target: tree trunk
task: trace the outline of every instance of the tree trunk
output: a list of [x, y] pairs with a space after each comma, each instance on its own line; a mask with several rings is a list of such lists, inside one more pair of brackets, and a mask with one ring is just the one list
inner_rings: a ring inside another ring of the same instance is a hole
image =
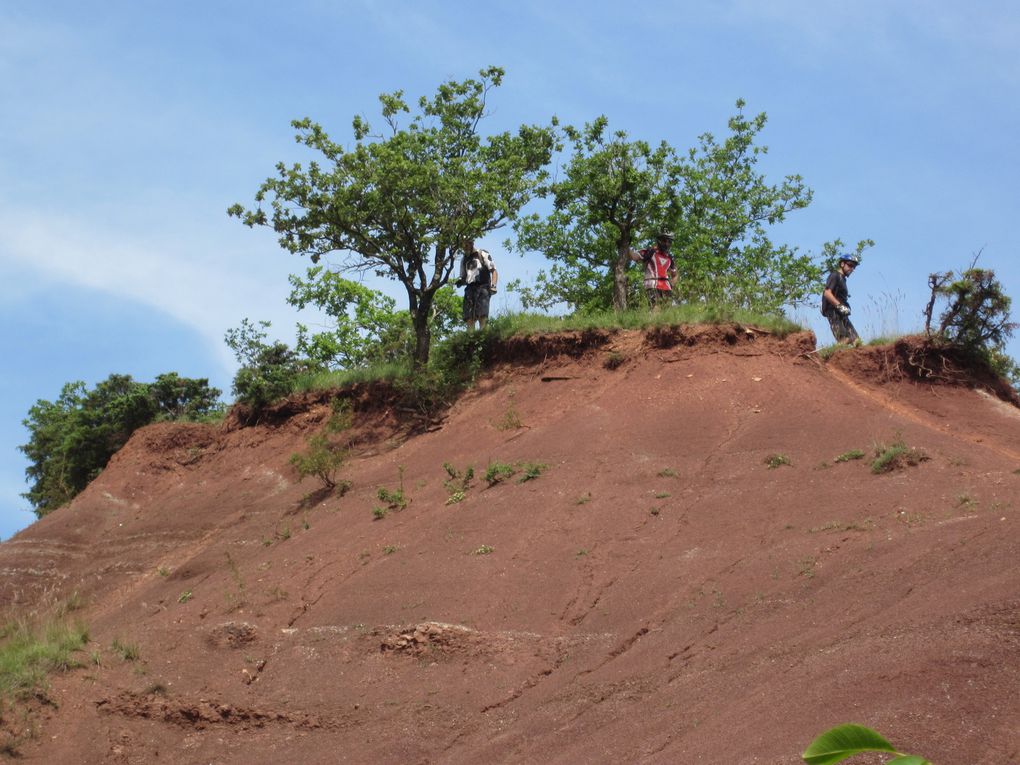
[[431, 344], [431, 322], [432, 294], [424, 294], [419, 297], [416, 307], [411, 310], [412, 323], [415, 335], [415, 346], [412, 358], [412, 367], [416, 370], [423, 368], [428, 364]]
[[628, 284], [627, 275], [627, 270], [630, 260], [630, 248], [629, 244], [619, 244], [617, 250], [617, 258], [614, 264], [613, 306], [615, 311], [620, 312], [627, 310], [627, 288]]

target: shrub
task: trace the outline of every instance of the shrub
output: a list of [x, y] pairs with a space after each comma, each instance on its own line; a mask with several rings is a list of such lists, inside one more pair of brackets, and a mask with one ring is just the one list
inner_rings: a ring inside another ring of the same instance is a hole
[[291, 456], [290, 462], [297, 470], [301, 480], [309, 476], [313, 476], [319, 479], [327, 490], [333, 490], [340, 486], [341, 493], [345, 493], [352, 485], [350, 481], [338, 481], [337, 476], [347, 457], [347, 449], [332, 443], [323, 433], [309, 439], [309, 450], [304, 453], [296, 453]]
[[874, 450], [875, 457], [871, 465], [871, 473], [878, 474], [888, 472], [908, 466], [915, 466], [931, 458], [921, 449], [907, 446], [903, 439], [899, 438], [891, 444], [876, 444]]
[[789, 457], [784, 454], [777, 453], [768, 455], [764, 460], [764, 462], [770, 469], [774, 469], [784, 465], [790, 465], [792, 464]]
[[517, 472], [512, 464], [495, 462], [489, 464], [486, 470], [484, 477], [485, 481], [491, 486], [510, 478]]

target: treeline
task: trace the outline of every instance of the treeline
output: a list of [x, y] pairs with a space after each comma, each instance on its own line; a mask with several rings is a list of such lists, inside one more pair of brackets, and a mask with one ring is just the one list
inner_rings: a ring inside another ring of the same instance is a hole
[[25, 472], [31, 487], [23, 496], [30, 502], [36, 515], [40, 517], [67, 503], [92, 481], [137, 428], [161, 420], [206, 420], [222, 413], [224, 406], [219, 400], [221, 391], [208, 385], [208, 380], [181, 377], [176, 373], [160, 374], [153, 383], [136, 382], [128, 375], [113, 374], [90, 390], [83, 381], [67, 383], [55, 401], [39, 400], [30, 410], [24, 424], [31, 434], [28, 443], [19, 447], [31, 463]]

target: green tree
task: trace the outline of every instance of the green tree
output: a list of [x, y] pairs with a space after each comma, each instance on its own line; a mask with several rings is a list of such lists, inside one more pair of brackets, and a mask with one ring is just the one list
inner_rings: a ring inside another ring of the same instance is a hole
[[569, 126], [563, 130], [573, 149], [561, 180], [550, 185], [554, 210], [545, 218], [533, 214], [516, 223], [517, 249], [521, 252], [538, 251], [554, 262], [549, 273], [538, 276], [537, 287], [522, 290], [523, 304], [547, 307], [562, 300], [578, 311], [607, 307], [609, 296], [614, 310], [627, 309], [629, 252], [642, 236], [647, 237], [675, 212], [677, 183], [680, 169], [675, 152], [664, 141], [654, 148], [645, 141], [629, 139], [625, 131], [608, 132], [608, 119], [603, 115], [580, 130]]
[[[309, 256], [314, 264], [326, 253], [339, 253], [341, 269], [373, 273], [399, 281], [406, 290], [415, 343], [412, 359], [417, 367], [427, 362], [430, 348], [432, 311], [436, 292], [449, 281], [458, 245], [466, 237], [477, 238], [514, 218], [544, 180], [554, 144], [553, 127], [526, 126], [482, 139], [479, 128], [491, 89], [500, 85], [505, 72], [496, 66], [480, 71], [480, 78], [442, 84], [433, 98], [421, 97], [407, 127], [399, 125], [399, 117], [412, 112], [401, 91], [380, 96], [382, 116], [388, 128], [385, 135], [374, 134], [368, 122], [360, 116], [353, 119], [354, 146], [349, 149], [332, 141], [322, 128], [307, 118], [293, 122], [299, 142], [322, 155], [325, 163], [277, 165], [278, 175], [265, 181], [256, 193], [257, 208], [248, 210], [236, 203], [228, 212], [250, 226], [271, 226], [279, 235], [279, 243], [290, 252]], [[262, 202], [271, 199], [271, 213], [262, 210]]]
[[[1011, 298], [1007, 296], [992, 270], [977, 268], [974, 264], [958, 276], [952, 271], [930, 274], [931, 298], [924, 311], [926, 334], [961, 347], [986, 359], [993, 369], [1016, 385], [1020, 380], [1020, 368], [1005, 350], [1005, 343], [1012, 336], [1018, 325], [1010, 320]], [[938, 320], [938, 327], [933, 333], [931, 328], [933, 311], [939, 299], [945, 302], [945, 307]]]
[[[375, 362], [392, 362], [411, 357], [414, 347], [414, 333], [410, 315], [407, 311], [397, 311], [393, 299], [360, 283], [343, 278], [340, 273], [320, 265], [309, 268], [304, 278], [294, 275], [290, 277], [292, 289], [287, 302], [300, 310], [312, 305], [329, 317], [331, 324], [324, 331], [311, 332], [306, 324], [298, 324], [296, 351], [317, 365], [331, 369], [349, 369]], [[432, 305], [431, 332], [433, 341], [444, 339], [460, 322], [462, 300], [448, 285], [436, 291]]]
[[196, 419], [218, 410], [219, 390], [208, 386], [207, 380], [183, 378], [175, 373], [159, 375], [154, 384], [136, 382], [128, 375], [112, 374], [90, 391], [83, 381], [66, 383], [56, 401], [39, 400], [30, 409], [23, 423], [29, 432], [29, 442], [18, 447], [31, 462], [25, 474], [31, 483], [30, 490], [22, 495], [31, 502], [34, 512], [40, 517], [65, 504], [85, 488], [138, 428], [160, 419]]
[[764, 111], [751, 119], [743, 115], [744, 100], [736, 101], [737, 113], [728, 120], [729, 135], [720, 142], [709, 132], [699, 137], [699, 147], [689, 150], [682, 174], [683, 180], [673, 249], [678, 269], [678, 298], [686, 302], [697, 301], [723, 303], [770, 313], [814, 296], [823, 271], [820, 262], [810, 256], [798, 254], [797, 249], [771, 242], [768, 228], [782, 222], [788, 213], [808, 206], [813, 194], [800, 175], [787, 175], [781, 184], [769, 184], [756, 165], [769, 148], [754, 143], [768, 120]]
[[270, 321], [260, 321], [257, 326], [246, 317], [239, 328], [230, 328], [225, 335], [225, 341], [241, 365], [233, 381], [233, 393], [238, 401], [248, 405], [257, 412], [291, 393], [298, 376], [316, 369], [314, 363], [302, 360], [288, 345], [280, 341], [266, 342]]

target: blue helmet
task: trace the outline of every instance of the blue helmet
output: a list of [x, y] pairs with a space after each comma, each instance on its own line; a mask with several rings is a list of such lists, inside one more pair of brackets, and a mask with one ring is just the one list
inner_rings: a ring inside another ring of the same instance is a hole
[[841, 263], [845, 262], [850, 263], [855, 266], [860, 266], [860, 258], [857, 254], [845, 253], [839, 256], [839, 262]]

